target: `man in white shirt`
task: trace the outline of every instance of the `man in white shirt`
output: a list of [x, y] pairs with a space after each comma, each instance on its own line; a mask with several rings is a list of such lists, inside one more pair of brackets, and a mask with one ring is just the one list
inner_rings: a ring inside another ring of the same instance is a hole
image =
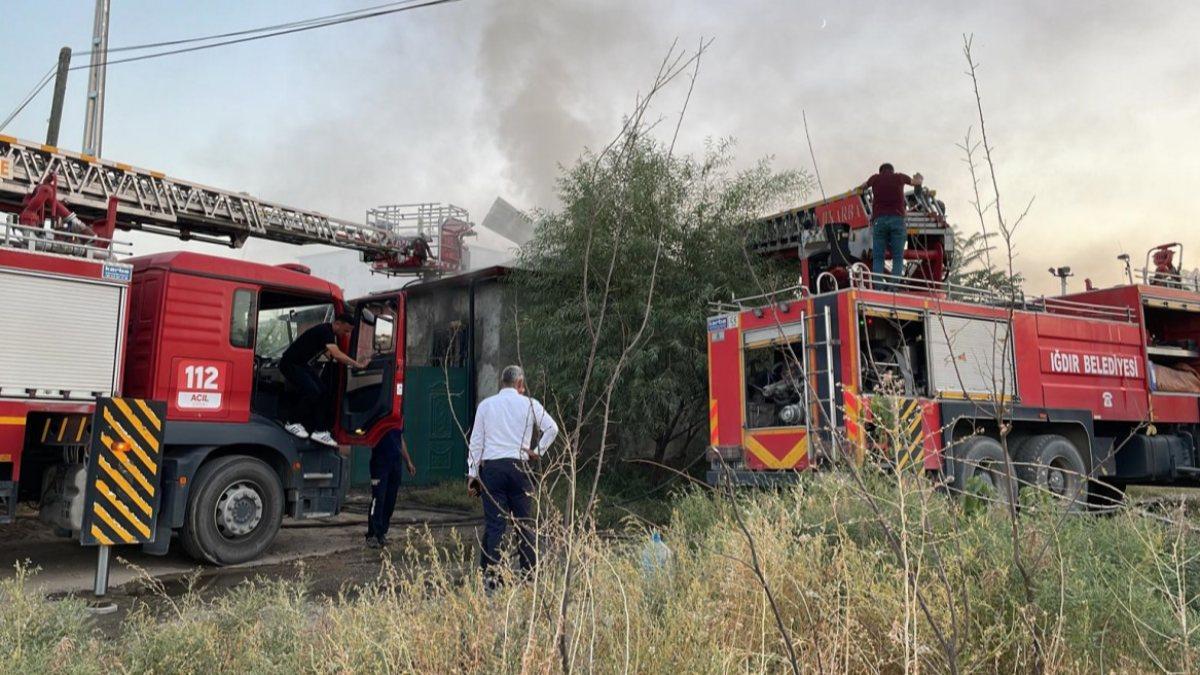
[[[469, 445], [468, 464], [468, 488], [472, 496], [482, 494], [486, 522], [481, 563], [486, 583], [495, 584], [495, 575], [489, 575], [489, 566], [500, 563], [499, 546], [509, 519], [513, 519], [518, 535], [518, 552], [522, 570], [528, 572], [536, 563], [536, 548], [530, 516], [530, 494], [532, 490], [527, 465], [528, 459], [535, 459], [550, 447], [558, 432], [557, 425], [539, 401], [526, 396], [524, 370], [513, 364], [502, 371], [500, 392], [480, 402], [477, 409]], [[535, 424], [542, 434], [536, 448], [531, 449], [532, 432]]]

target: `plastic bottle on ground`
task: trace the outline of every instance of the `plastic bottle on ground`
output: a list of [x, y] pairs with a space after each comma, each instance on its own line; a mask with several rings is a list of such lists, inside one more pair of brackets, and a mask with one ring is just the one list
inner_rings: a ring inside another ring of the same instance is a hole
[[672, 552], [668, 546], [662, 541], [660, 533], [656, 531], [651, 534], [650, 539], [642, 549], [642, 561], [643, 571], [646, 576], [653, 576], [668, 572], [671, 564]]

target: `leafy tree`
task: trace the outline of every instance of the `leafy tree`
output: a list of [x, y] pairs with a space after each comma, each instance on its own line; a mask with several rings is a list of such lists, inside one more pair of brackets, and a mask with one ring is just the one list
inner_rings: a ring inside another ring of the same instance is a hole
[[947, 280], [954, 284], [994, 291], [1008, 297], [1020, 297], [1024, 280], [1023, 275], [1016, 272], [1011, 278], [1005, 270], [1007, 266], [1001, 258], [1004, 252], [999, 252], [990, 240], [995, 235], [981, 231], [974, 231], [966, 237], [958, 226], [953, 226], [957, 250], [955, 264]]
[[[782, 277], [765, 261], [743, 251], [744, 224], [783, 197], [807, 193], [808, 179], [803, 173], [774, 173], [764, 161], [747, 171], [732, 172], [729, 141], [710, 146], [702, 158], [674, 156], [668, 147], [644, 136], [631, 138], [622, 152], [586, 153], [558, 180], [561, 210], [540, 214], [533, 239], [521, 250], [515, 282], [518, 315], [512, 327], [532, 385], [572, 424], [577, 421], [577, 404], [583, 396], [583, 424], [594, 421], [607, 385], [618, 372], [610, 413], [623, 452], [644, 450], [652, 442], [656, 462], [664, 461], [668, 445], [678, 440], [686, 445], [708, 426], [706, 317], [711, 314], [710, 303], [775, 287]], [[617, 364], [646, 319], [645, 331], [621, 368]], [[591, 378], [584, 378], [594, 337], [596, 346]]]

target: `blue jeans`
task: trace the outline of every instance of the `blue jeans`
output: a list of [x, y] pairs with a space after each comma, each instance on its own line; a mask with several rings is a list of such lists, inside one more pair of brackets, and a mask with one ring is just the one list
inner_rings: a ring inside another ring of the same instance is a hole
[[885, 263], [885, 250], [890, 250], [892, 257], [892, 276], [904, 276], [904, 260], [903, 256], [906, 239], [906, 229], [903, 216], [885, 215], [875, 217], [872, 222], [872, 272], [877, 275], [881, 275], [886, 272]]
[[493, 585], [496, 581], [496, 574], [489, 568], [501, 562], [500, 543], [509, 521], [513, 522], [517, 536], [518, 557], [522, 571], [528, 572], [535, 566], [537, 557], [535, 535], [531, 520], [530, 495], [532, 488], [526, 462], [512, 459], [484, 460], [479, 471], [479, 478], [483, 488], [483, 506], [485, 518], [485, 529], [481, 559], [485, 580]]

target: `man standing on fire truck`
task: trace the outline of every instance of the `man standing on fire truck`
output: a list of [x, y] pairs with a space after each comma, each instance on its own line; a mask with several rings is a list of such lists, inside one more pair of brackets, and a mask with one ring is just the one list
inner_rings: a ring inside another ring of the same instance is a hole
[[872, 225], [872, 272], [876, 275], [886, 274], [885, 252], [890, 250], [892, 257], [892, 276], [904, 276], [904, 250], [907, 236], [904, 218], [906, 207], [904, 192], [904, 185], [913, 185], [919, 188], [924, 179], [919, 172], [911, 177], [905, 174], [895, 172], [893, 164], [885, 163], [880, 166], [878, 173], [871, 176], [859, 189], [871, 188], [873, 196], [871, 219]]
[[311, 327], [294, 340], [281, 357], [279, 368], [280, 372], [294, 391], [291, 419], [285, 424], [285, 429], [294, 435], [333, 447], [338, 445], [329, 432], [332, 427], [330, 397], [319, 371], [311, 363], [322, 354], [328, 354], [334, 361], [350, 367], [365, 368], [367, 364], [355, 360], [341, 351], [337, 343], [338, 336], [349, 336], [355, 324], [355, 316], [344, 312], [337, 315], [332, 323], [322, 323]]

